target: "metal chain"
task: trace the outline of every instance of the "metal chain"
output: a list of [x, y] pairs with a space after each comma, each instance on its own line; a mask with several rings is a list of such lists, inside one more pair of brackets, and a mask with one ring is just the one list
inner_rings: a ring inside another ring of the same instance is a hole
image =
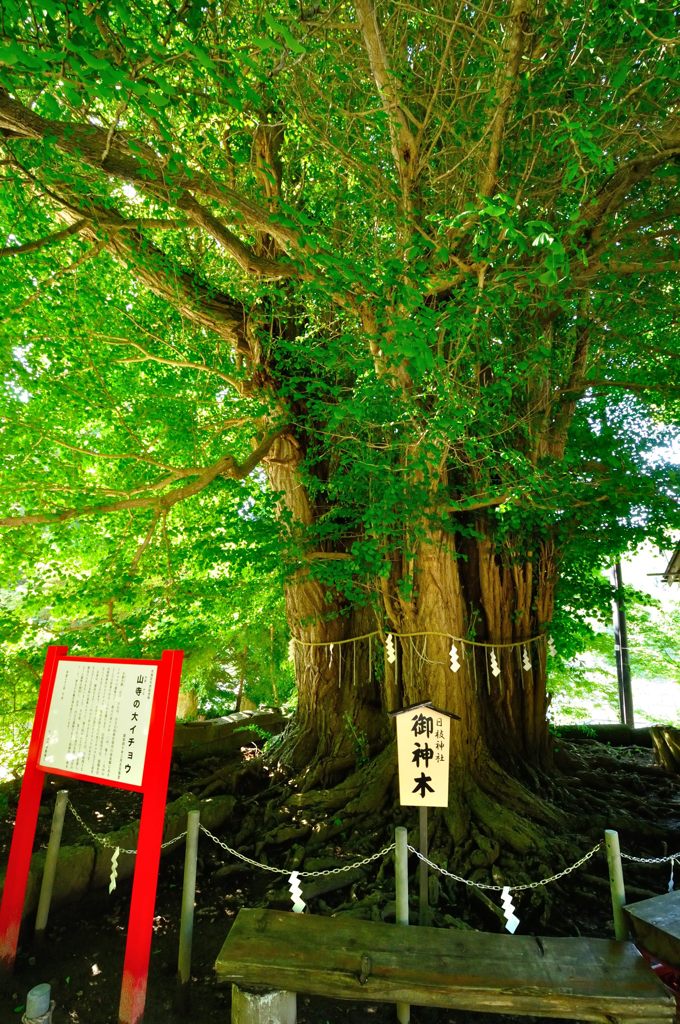
[[[464, 885], [482, 890], [502, 892], [505, 887], [514, 892], [532, 890], [557, 881], [575, 871], [595, 855], [604, 844], [600, 841], [578, 861], [559, 872], [539, 881], [506, 886], [472, 881], [447, 870], [429, 859], [413, 846], [408, 845], [407, 849], [431, 869]], [[334, 875], [365, 866], [395, 850], [396, 843], [392, 843], [375, 853], [361, 860], [343, 866], [315, 871], [297, 871], [298, 876], [310, 878]], [[291, 870], [261, 863], [233, 849], [208, 830], [204, 825], [200, 823], [200, 830], [215, 843], [228, 853], [245, 863], [268, 872], [283, 875], [290, 875]], [[122, 854], [136, 855], [136, 849], [125, 849], [90, 829], [69, 799], [66, 805], [76, 820], [90, 837], [101, 846], [112, 849], [120, 848]], [[641, 864], [655, 865], [680, 861], [680, 851], [663, 857], [642, 858], [621, 852], [622, 859]], [[161, 844], [161, 849], [165, 849], [187, 836], [186, 831]]]
[[[339, 867], [314, 871], [297, 871], [298, 877], [319, 877], [339, 874], [346, 871], [365, 866], [393, 851], [396, 844], [392, 843], [379, 851], [359, 861]], [[292, 870], [261, 863], [231, 848], [208, 830], [202, 823], [199, 828], [214, 842], [227, 852], [238, 859], [250, 865], [269, 872], [289, 876]]]
[[558, 880], [579, 868], [599, 851], [603, 845], [602, 840], [579, 860], [562, 871], [540, 881], [515, 885], [501, 885], [477, 882], [462, 877], [450, 872], [431, 861], [415, 848], [409, 845], [408, 849], [432, 869], [454, 880], [470, 887], [486, 890], [501, 892], [505, 889], [509, 889], [514, 893], [521, 891], [535, 889]]
[[636, 863], [645, 864], [657, 864], [668, 863], [672, 861], [680, 861], [680, 852], [679, 852], [662, 857], [655, 857], [646, 858], [633, 856], [622, 852], [621, 855], [622, 858]]
[[[137, 850], [120, 848], [117, 843], [94, 832], [85, 822], [79, 814], [69, 799], [67, 803], [68, 808], [76, 820], [84, 830], [96, 843], [105, 848], [114, 849], [118, 848], [122, 854], [136, 855]], [[186, 837], [187, 833], [185, 830], [184, 832], [161, 844], [161, 849], [165, 849], [177, 842]]]

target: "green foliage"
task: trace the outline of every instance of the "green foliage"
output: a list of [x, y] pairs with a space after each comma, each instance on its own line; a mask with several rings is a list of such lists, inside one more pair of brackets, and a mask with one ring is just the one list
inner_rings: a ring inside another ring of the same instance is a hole
[[368, 738], [364, 732], [357, 728], [349, 715], [345, 714], [343, 717], [343, 723], [344, 727], [351, 737], [356, 759], [356, 767], [358, 769], [367, 764], [370, 759], [369, 746]]
[[474, 541], [490, 536], [499, 562], [512, 567], [553, 544], [562, 570], [555, 633], [565, 655], [585, 639], [568, 609], [602, 612], [606, 596], [592, 569], [650, 536], [659, 544], [680, 521], [677, 474], [657, 454], [678, 435], [674, 380], [678, 181], [673, 175], [673, 61], [671, 12], [649, 4], [549, 3], [520, 16], [511, 2], [473, 7], [380, 5], [373, 30], [352, 6], [186, 3], [177, 8], [144, 0], [26, 6], [11, 0], [2, 4], [0, 59], [1, 226], [5, 242], [0, 323], [1, 564], [8, 669], [19, 658], [36, 671], [44, 644], [56, 636], [76, 651], [134, 655], [179, 645], [188, 651], [187, 679], [213, 713], [242, 680], [257, 702], [292, 694], [282, 588], [304, 577], [347, 605], [380, 605], [387, 588], [393, 602], [418, 600], [410, 564], [422, 540], [441, 530], [465, 559]]
[[[613, 592], [610, 580], [601, 572], [592, 572], [590, 581], [595, 592], [583, 601], [580, 607], [561, 607], [556, 623], [561, 641], [559, 657], [551, 663], [550, 682], [560, 717], [586, 718], [619, 711], [618, 683], [611, 603]], [[623, 594], [627, 627], [629, 661], [635, 704], [645, 705], [645, 687], [650, 681], [670, 687], [680, 684], [680, 658], [678, 652], [678, 637], [680, 633], [680, 603], [663, 603], [648, 594], [625, 585]]]

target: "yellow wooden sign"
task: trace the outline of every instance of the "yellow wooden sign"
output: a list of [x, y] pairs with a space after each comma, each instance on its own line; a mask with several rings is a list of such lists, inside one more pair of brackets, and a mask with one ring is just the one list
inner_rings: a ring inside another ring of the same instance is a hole
[[424, 702], [394, 714], [396, 719], [400, 800], [401, 806], [436, 807], [448, 807], [450, 733], [451, 715], [436, 709]]

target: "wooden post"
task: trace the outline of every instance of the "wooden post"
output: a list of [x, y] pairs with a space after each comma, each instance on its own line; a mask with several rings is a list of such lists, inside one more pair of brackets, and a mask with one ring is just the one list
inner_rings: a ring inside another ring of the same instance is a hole
[[195, 897], [200, 811], [197, 809], [188, 811], [182, 901], [179, 934], [178, 977], [178, 1002], [181, 1008], [187, 1003], [188, 986], [190, 981]]
[[41, 983], [28, 991], [26, 999], [25, 1015], [22, 1019], [28, 1024], [47, 1024], [51, 1019], [50, 1008], [54, 1005], [51, 1001], [51, 986], [47, 983]]
[[68, 801], [68, 790], [59, 790], [57, 793], [48, 843], [35, 924], [35, 940], [38, 947], [43, 943], [50, 907], [66, 808]]
[[[395, 874], [396, 924], [401, 925], [409, 925], [408, 864], [408, 846], [407, 829], [403, 827], [396, 827], [395, 832]], [[410, 1024], [410, 1005], [406, 1003], [396, 1003], [396, 1014], [399, 1024]]]
[[615, 658], [616, 662], [619, 693], [620, 722], [634, 729], [634, 708], [628, 644], [627, 623], [622, 578], [621, 563], [618, 559], [612, 570], [611, 576], [614, 589], [612, 603], [615, 645]]
[[628, 928], [623, 910], [626, 900], [618, 833], [614, 830], [605, 830], [605, 840], [610, 882], [615, 938], [619, 940], [628, 940]]
[[[421, 858], [419, 868], [419, 925], [423, 926], [429, 924], [428, 887], [428, 871], [427, 864]], [[423, 857], [428, 857], [428, 821], [427, 806], [419, 808], [419, 850]]]
[[231, 1024], [296, 1024], [297, 1016], [296, 994], [284, 991], [252, 992], [247, 991], [234, 984], [232, 990]]

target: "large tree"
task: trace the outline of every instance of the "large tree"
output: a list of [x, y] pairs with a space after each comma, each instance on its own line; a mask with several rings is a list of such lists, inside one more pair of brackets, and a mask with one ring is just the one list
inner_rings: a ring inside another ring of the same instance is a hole
[[453, 731], [453, 763], [480, 821], [492, 814], [485, 792], [502, 792], [507, 767], [548, 765], [546, 647], [561, 564], [588, 536], [659, 529], [672, 504], [670, 477], [646, 455], [654, 418], [670, 409], [679, 135], [673, 85], [675, 30], [671, 5], [540, 0], [417, 4], [372, 0], [319, 4], [266, 3], [43, 0], [38, 6], [4, 0], [0, 53], [5, 379], [3, 441], [8, 456], [1, 525], [40, 527], [45, 545], [77, 543], [77, 530], [97, 529], [112, 545], [125, 534], [135, 562], [197, 503], [214, 514], [194, 517], [210, 551], [221, 515], [249, 518], [243, 488], [265, 479], [277, 511], [274, 542], [286, 573], [286, 608], [295, 650], [299, 710], [282, 755], [312, 782], [335, 780], [355, 760], [357, 743], [378, 752], [389, 733], [384, 712], [427, 698], [461, 716]]

